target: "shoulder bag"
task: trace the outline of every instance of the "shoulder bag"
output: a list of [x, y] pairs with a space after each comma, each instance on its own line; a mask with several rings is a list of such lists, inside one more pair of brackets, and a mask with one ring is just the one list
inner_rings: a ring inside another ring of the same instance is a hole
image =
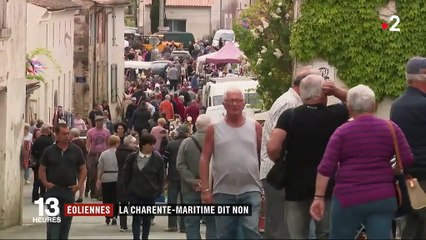
[[[404, 179], [405, 185], [407, 192], [409, 207], [406, 207], [407, 212], [403, 215], [404, 212], [398, 210], [397, 215], [402, 216], [412, 210], [418, 210], [426, 207], [426, 195], [424, 191], [418, 182], [416, 178], [412, 178], [411, 176], [407, 175], [403, 175]], [[396, 136], [395, 131], [391, 122], [388, 123], [391, 129], [392, 134], [394, 143], [396, 155], [396, 164], [395, 169], [403, 174], [403, 168], [399, 153], [399, 148], [396, 140]], [[405, 193], [401, 192], [402, 197]]]
[[394, 147], [395, 151], [395, 158], [396, 158], [394, 170], [395, 176], [395, 185], [397, 201], [398, 207], [396, 213], [396, 217], [400, 217], [406, 215], [412, 211], [412, 206], [410, 201], [410, 197], [408, 193], [406, 178], [403, 170], [403, 166], [400, 154], [399, 147], [395, 131], [391, 121], [388, 121], [388, 126], [391, 132]]
[[[284, 154], [281, 156], [279, 160], [277, 160], [267, 175], [266, 178], [267, 183], [269, 184], [277, 190], [281, 190], [282, 189], [286, 186], [287, 182], [287, 165], [286, 154], [287, 156], [285, 149], [283, 149]], [[291, 115], [290, 120], [290, 129], [293, 124], [294, 114], [294, 109], [291, 109], [290, 112]], [[289, 136], [290, 130], [287, 134], [284, 145], [286, 146], [289, 138]]]

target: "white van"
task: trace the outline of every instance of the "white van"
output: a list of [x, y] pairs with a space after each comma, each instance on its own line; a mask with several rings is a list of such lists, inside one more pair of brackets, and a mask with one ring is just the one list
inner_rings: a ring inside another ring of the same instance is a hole
[[219, 46], [219, 39], [222, 38], [224, 44], [227, 41], [235, 41], [235, 34], [233, 30], [227, 29], [220, 29], [216, 31], [214, 37], [213, 36], [212, 46], [217, 47]]
[[231, 82], [248, 81], [256, 81], [256, 79], [252, 77], [242, 76], [226, 76], [224, 77], [218, 77], [210, 78], [209, 81], [210, 81], [217, 84], [220, 83]]
[[217, 83], [209, 82], [204, 86], [202, 96], [202, 101], [203, 105], [207, 108], [215, 106], [222, 105], [223, 101], [223, 96], [226, 91], [231, 87], [238, 88], [245, 94], [246, 103], [254, 107], [260, 107], [260, 99], [256, 91], [258, 85], [258, 81], [250, 80], [245, 81], [237, 81], [225, 82]]

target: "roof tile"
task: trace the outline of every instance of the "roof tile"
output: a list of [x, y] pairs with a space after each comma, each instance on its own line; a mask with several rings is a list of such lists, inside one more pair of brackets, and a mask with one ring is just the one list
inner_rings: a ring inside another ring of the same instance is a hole
[[27, 2], [40, 7], [47, 8], [45, 9], [52, 11], [56, 11], [71, 8], [77, 8], [81, 7], [81, 6], [69, 0], [51, 1], [53, 0], [27, 0]]
[[129, 0], [92, 0], [95, 2], [99, 4], [108, 5], [120, 5], [129, 4], [132, 2]]
[[[210, 7], [213, 5], [214, 1], [215, 0], [166, 0], [166, 6], [175, 7]], [[152, 5], [152, 0], [145, 0], [145, 4], [148, 5]]]

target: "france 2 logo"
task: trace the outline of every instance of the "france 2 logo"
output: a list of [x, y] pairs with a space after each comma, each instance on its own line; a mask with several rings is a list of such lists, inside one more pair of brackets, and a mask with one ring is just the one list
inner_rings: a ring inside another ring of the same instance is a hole
[[[385, 30], [389, 29], [389, 31], [394, 32], [400, 32], [400, 28], [396, 27], [399, 25], [400, 21], [400, 20], [399, 16], [395, 15], [392, 15], [387, 22], [383, 22], [382, 25], [382, 29]], [[393, 23], [392, 22], [394, 23], [389, 27], [389, 23]]]

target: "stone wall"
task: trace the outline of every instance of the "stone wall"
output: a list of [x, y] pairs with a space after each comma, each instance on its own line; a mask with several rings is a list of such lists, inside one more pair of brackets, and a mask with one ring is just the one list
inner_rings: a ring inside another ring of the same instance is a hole
[[73, 103], [74, 113], [78, 112], [82, 114], [87, 117], [89, 112], [93, 109], [91, 107], [90, 84], [91, 80], [91, 76], [89, 72], [89, 9], [80, 9], [74, 18], [74, 74], [75, 76], [73, 81], [74, 87], [75, 96], [80, 96], [73, 99]]
[[22, 144], [23, 130], [26, 94], [25, 61], [26, 47], [26, 31], [25, 27], [27, 19], [26, 10], [26, 0], [14, 0], [7, 3], [7, 27], [12, 29], [10, 38], [5, 40], [0, 40], [0, 59], [2, 59], [2, 64], [0, 64], [0, 77], [6, 81], [6, 88], [0, 91], [0, 177], [0, 229], [20, 224], [22, 218], [21, 205], [23, 181], [23, 173], [20, 160], [20, 151]]
[[[176, 7], [166, 6], [165, 12], [167, 19], [174, 20], [186, 20], [186, 32], [193, 33], [195, 39], [201, 39], [210, 35], [213, 31], [211, 23], [212, 15], [211, 17], [212, 12], [210, 7]], [[145, 7], [145, 15], [143, 15], [143, 8], [141, 8], [140, 17], [141, 21], [140, 21], [139, 25], [143, 26], [144, 23], [147, 26], [146, 31], [148, 34], [151, 30], [151, 21], [150, 17], [151, 5]], [[142, 21], [143, 17], [145, 17], [145, 21]]]
[[[108, 100], [113, 121], [119, 117], [115, 111], [117, 103], [112, 102], [112, 95], [116, 95], [120, 98], [123, 96], [124, 86], [124, 6], [118, 6], [114, 7], [105, 7], [101, 9], [90, 9], [89, 18], [89, 30], [90, 34], [88, 51], [89, 61], [89, 73], [91, 74], [89, 83], [90, 95], [90, 103], [100, 103], [104, 100]], [[117, 76], [117, 89], [112, 90], [112, 80], [111, 73], [112, 66], [116, 66]]]

